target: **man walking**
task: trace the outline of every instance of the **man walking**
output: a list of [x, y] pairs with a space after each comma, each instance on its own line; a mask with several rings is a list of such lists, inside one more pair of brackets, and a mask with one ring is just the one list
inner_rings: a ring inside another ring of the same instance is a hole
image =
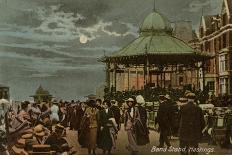
[[169, 137], [171, 131], [169, 130], [171, 129], [170, 122], [170, 117], [169, 119], [170, 113], [169, 115], [170, 108], [168, 107], [170, 107], [169, 103], [170, 97], [169, 95], [161, 95], [160, 98], [160, 103], [159, 108], [157, 113], [156, 124], [158, 123], [159, 127], [158, 131], [160, 132], [160, 136], [159, 141], [160, 143], [158, 147], [162, 148], [163, 146], [164, 148], [164, 143], [166, 143], [168, 149], [171, 145], [170, 142], [168, 138], [168, 135]]
[[182, 148], [182, 150], [181, 155], [188, 155], [188, 153], [191, 155], [197, 155], [198, 153], [197, 154], [198, 143], [200, 142], [202, 135], [202, 131], [205, 125], [204, 118], [202, 111], [195, 103], [194, 101], [195, 97], [195, 94], [193, 93], [187, 93], [186, 96], [188, 100], [187, 104], [182, 106], [180, 110], [180, 128], [179, 132], [180, 136], [180, 148]]

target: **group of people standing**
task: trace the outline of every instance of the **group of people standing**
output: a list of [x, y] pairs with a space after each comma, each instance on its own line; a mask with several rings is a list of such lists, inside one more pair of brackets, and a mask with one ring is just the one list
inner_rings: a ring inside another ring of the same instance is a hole
[[[113, 101], [104, 100], [103, 102], [99, 99], [95, 101], [93, 100], [88, 101], [85, 103], [81, 103], [87, 105], [86, 109], [84, 110], [84, 114], [81, 123], [80, 128], [78, 131], [78, 140], [80, 144], [84, 147], [88, 148], [88, 154], [95, 154], [96, 147], [103, 150], [103, 154], [107, 153], [110, 154], [113, 148], [116, 148], [116, 144], [117, 134], [120, 129], [121, 119], [121, 115], [119, 107], [116, 105], [116, 101], [112, 100]], [[146, 104], [142, 96], [138, 96], [137, 99], [138, 102], [136, 102], [136, 99], [130, 98], [126, 100], [126, 106], [124, 114], [124, 126], [128, 136], [128, 140], [129, 144], [127, 146], [128, 151], [135, 152], [139, 152], [138, 145], [145, 145], [149, 143], [149, 132], [146, 124], [147, 120], [147, 114], [145, 108], [140, 104]]]

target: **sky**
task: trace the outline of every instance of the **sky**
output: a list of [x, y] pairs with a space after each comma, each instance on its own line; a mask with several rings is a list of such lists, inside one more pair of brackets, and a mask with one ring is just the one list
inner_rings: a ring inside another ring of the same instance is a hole
[[[139, 28], [146, 16], [153, 11], [154, 0], [0, 0], [0, 84], [6, 85], [10, 87], [10, 95], [12, 100], [28, 100], [30, 95], [34, 94], [37, 88], [41, 85], [57, 98], [68, 100], [72, 99], [76, 100], [95, 92], [98, 87], [105, 83], [104, 64], [98, 61], [104, 54], [109, 55], [113, 52], [119, 50], [137, 37]], [[172, 22], [185, 20], [186, 21], [191, 21], [194, 29], [198, 28], [200, 20], [202, 14], [207, 15], [218, 14], [220, 11], [222, 0], [156, 0], [155, 6], [156, 10], [164, 15]]]

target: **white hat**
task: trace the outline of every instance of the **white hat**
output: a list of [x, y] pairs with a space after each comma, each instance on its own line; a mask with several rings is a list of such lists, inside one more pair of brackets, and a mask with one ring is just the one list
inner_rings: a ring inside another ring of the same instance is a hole
[[144, 105], [145, 103], [145, 101], [142, 95], [138, 95], [136, 98], [136, 102], [141, 105]]
[[130, 102], [134, 102], [134, 99], [133, 98], [129, 98], [125, 101]]

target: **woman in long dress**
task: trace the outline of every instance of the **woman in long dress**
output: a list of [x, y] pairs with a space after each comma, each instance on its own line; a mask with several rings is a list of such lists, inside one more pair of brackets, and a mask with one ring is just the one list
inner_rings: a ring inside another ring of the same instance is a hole
[[128, 108], [125, 112], [125, 119], [124, 126], [128, 136], [128, 140], [129, 144], [126, 146], [127, 150], [133, 152], [131, 153], [135, 152], [138, 152], [139, 149], [137, 144], [136, 141], [136, 135], [135, 135], [133, 123], [134, 123], [136, 116], [135, 106], [135, 102], [134, 99], [130, 98], [126, 101], [126, 102], [128, 106]]
[[98, 109], [96, 108], [96, 104], [94, 100], [91, 100], [87, 102], [88, 107], [87, 108], [85, 112], [85, 116], [89, 118], [89, 134], [87, 136], [87, 143], [88, 153], [91, 154], [91, 151], [93, 155], [97, 154], [95, 152], [97, 140], [97, 117]]
[[52, 106], [51, 107], [51, 117], [50, 115], [52, 123], [55, 124], [59, 122], [59, 114], [58, 116], [59, 111], [58, 102], [56, 101], [54, 101]]
[[98, 115], [99, 120], [98, 123], [100, 132], [99, 130], [98, 134], [99, 132], [98, 141], [98, 147], [102, 149], [104, 155], [108, 150], [108, 154], [111, 154], [112, 147], [115, 147], [115, 139], [117, 131], [117, 126], [112, 110], [110, 109], [111, 105], [110, 101], [104, 101], [103, 104], [104, 109], [99, 112], [99, 117]]

